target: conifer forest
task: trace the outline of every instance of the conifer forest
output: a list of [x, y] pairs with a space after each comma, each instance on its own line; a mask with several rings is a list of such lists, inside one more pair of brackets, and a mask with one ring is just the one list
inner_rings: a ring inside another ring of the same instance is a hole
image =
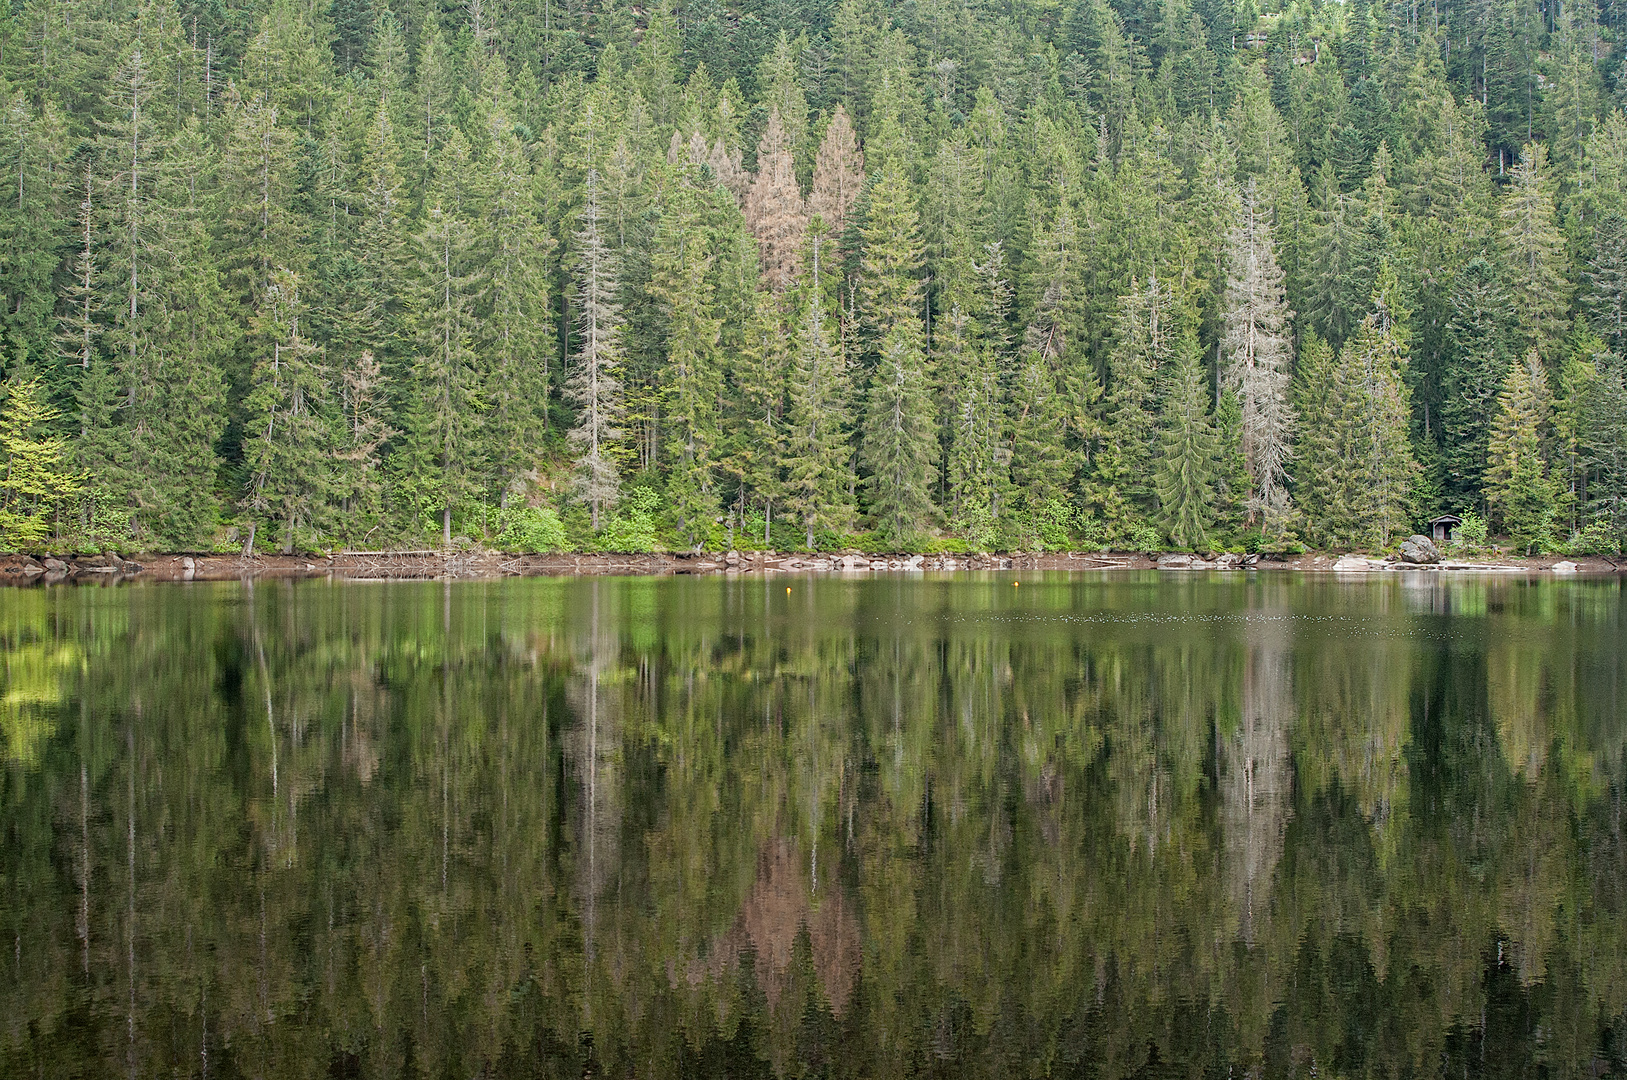
[[1617, 0], [1297, 0], [1276, 11], [1245, 0], [653, 0], [647, 8], [588, 0], [15, 0], [0, 20], [0, 547], [11, 550], [293, 551], [478, 546], [524, 551], [698, 549], [1035, 550], [1085, 547], [1384, 550], [1444, 511], [1465, 516], [1467, 532], [1519, 552], [1617, 553], [1627, 538], [1627, 15]]

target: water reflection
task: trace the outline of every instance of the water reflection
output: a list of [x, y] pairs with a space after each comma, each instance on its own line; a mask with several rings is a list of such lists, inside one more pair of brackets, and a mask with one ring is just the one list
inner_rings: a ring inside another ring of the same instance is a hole
[[0, 994], [0, 1075], [1206, 1075], [1619, 1074], [1627, 1070], [1627, 844], [1622, 592], [1619, 583], [1404, 575], [1372, 581], [1277, 577], [1012, 577], [832, 580], [657, 579], [45, 589], [1, 593], [1, 924], [12, 953]]

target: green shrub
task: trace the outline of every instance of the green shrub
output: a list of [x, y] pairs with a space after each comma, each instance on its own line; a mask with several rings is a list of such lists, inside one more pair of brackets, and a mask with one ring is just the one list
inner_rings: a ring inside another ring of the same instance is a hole
[[650, 553], [656, 550], [657, 533], [655, 520], [659, 499], [655, 492], [648, 488], [638, 488], [628, 493], [612, 518], [597, 539], [597, 545], [601, 551], [623, 553]]
[[1479, 515], [1472, 512], [1466, 512], [1462, 517], [1462, 521], [1457, 531], [1457, 539], [1460, 544], [1471, 547], [1484, 547], [1488, 540], [1488, 526], [1486, 520]]
[[519, 507], [503, 511], [500, 518], [500, 531], [495, 543], [502, 551], [518, 553], [559, 553], [571, 550], [564, 523], [551, 507]]
[[1604, 521], [1595, 521], [1582, 530], [1573, 534], [1568, 542], [1558, 545], [1560, 554], [1576, 556], [1598, 556], [1619, 554], [1621, 549], [1619, 539]]
[[1160, 529], [1150, 524], [1142, 524], [1134, 529], [1132, 533], [1131, 550], [1150, 553], [1162, 550], [1165, 545], [1164, 535]]

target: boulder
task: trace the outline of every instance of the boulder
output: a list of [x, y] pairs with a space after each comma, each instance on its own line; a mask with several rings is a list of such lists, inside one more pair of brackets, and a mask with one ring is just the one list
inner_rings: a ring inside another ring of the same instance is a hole
[[1230, 552], [1217, 555], [1213, 561], [1214, 568], [1229, 570], [1239, 568], [1243, 562], [1243, 556]]
[[1387, 569], [1386, 564], [1381, 560], [1370, 559], [1356, 555], [1346, 555], [1336, 561], [1332, 569], [1337, 572], [1356, 572], [1377, 571]]
[[49, 572], [56, 573], [65, 573], [68, 568], [66, 564], [60, 560], [53, 557], [46, 557], [43, 561], [44, 568]]
[[1579, 568], [1577, 563], [1566, 560], [1555, 564], [1549, 569], [1554, 573], [1563, 575], [1568, 574], [1574, 574], [1578, 572]]
[[923, 555], [916, 554], [904, 560], [903, 565], [903, 569], [915, 571], [921, 570], [924, 559]]
[[1175, 553], [1160, 555], [1157, 560], [1157, 567], [1161, 570], [1189, 570], [1206, 568], [1206, 563], [1199, 557], [1191, 554]]
[[1430, 537], [1415, 533], [1403, 542], [1400, 551], [1402, 561], [1416, 565], [1428, 565], [1440, 562], [1440, 554]]

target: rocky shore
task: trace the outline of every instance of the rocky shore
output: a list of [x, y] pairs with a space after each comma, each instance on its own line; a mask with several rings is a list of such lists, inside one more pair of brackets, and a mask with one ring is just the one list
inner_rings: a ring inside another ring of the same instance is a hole
[[53, 557], [0, 554], [0, 584], [85, 583], [137, 580], [175, 581], [329, 577], [345, 579], [468, 579], [513, 576], [829, 573], [864, 574], [885, 572], [1158, 570], [1174, 572], [1219, 571], [1287, 571], [1365, 573], [1406, 570], [1423, 571], [1537, 572], [1598, 574], [1619, 572], [1627, 563], [1601, 558], [1557, 558], [1408, 561], [1397, 555], [1386, 559], [1334, 554], [1275, 555], [1073, 552], [947, 555], [745, 552], [709, 553], [518, 555], [481, 551], [460, 552], [404, 551], [400, 552], [341, 552], [323, 556], [187, 554], [145, 554], [126, 559], [112, 553]]

